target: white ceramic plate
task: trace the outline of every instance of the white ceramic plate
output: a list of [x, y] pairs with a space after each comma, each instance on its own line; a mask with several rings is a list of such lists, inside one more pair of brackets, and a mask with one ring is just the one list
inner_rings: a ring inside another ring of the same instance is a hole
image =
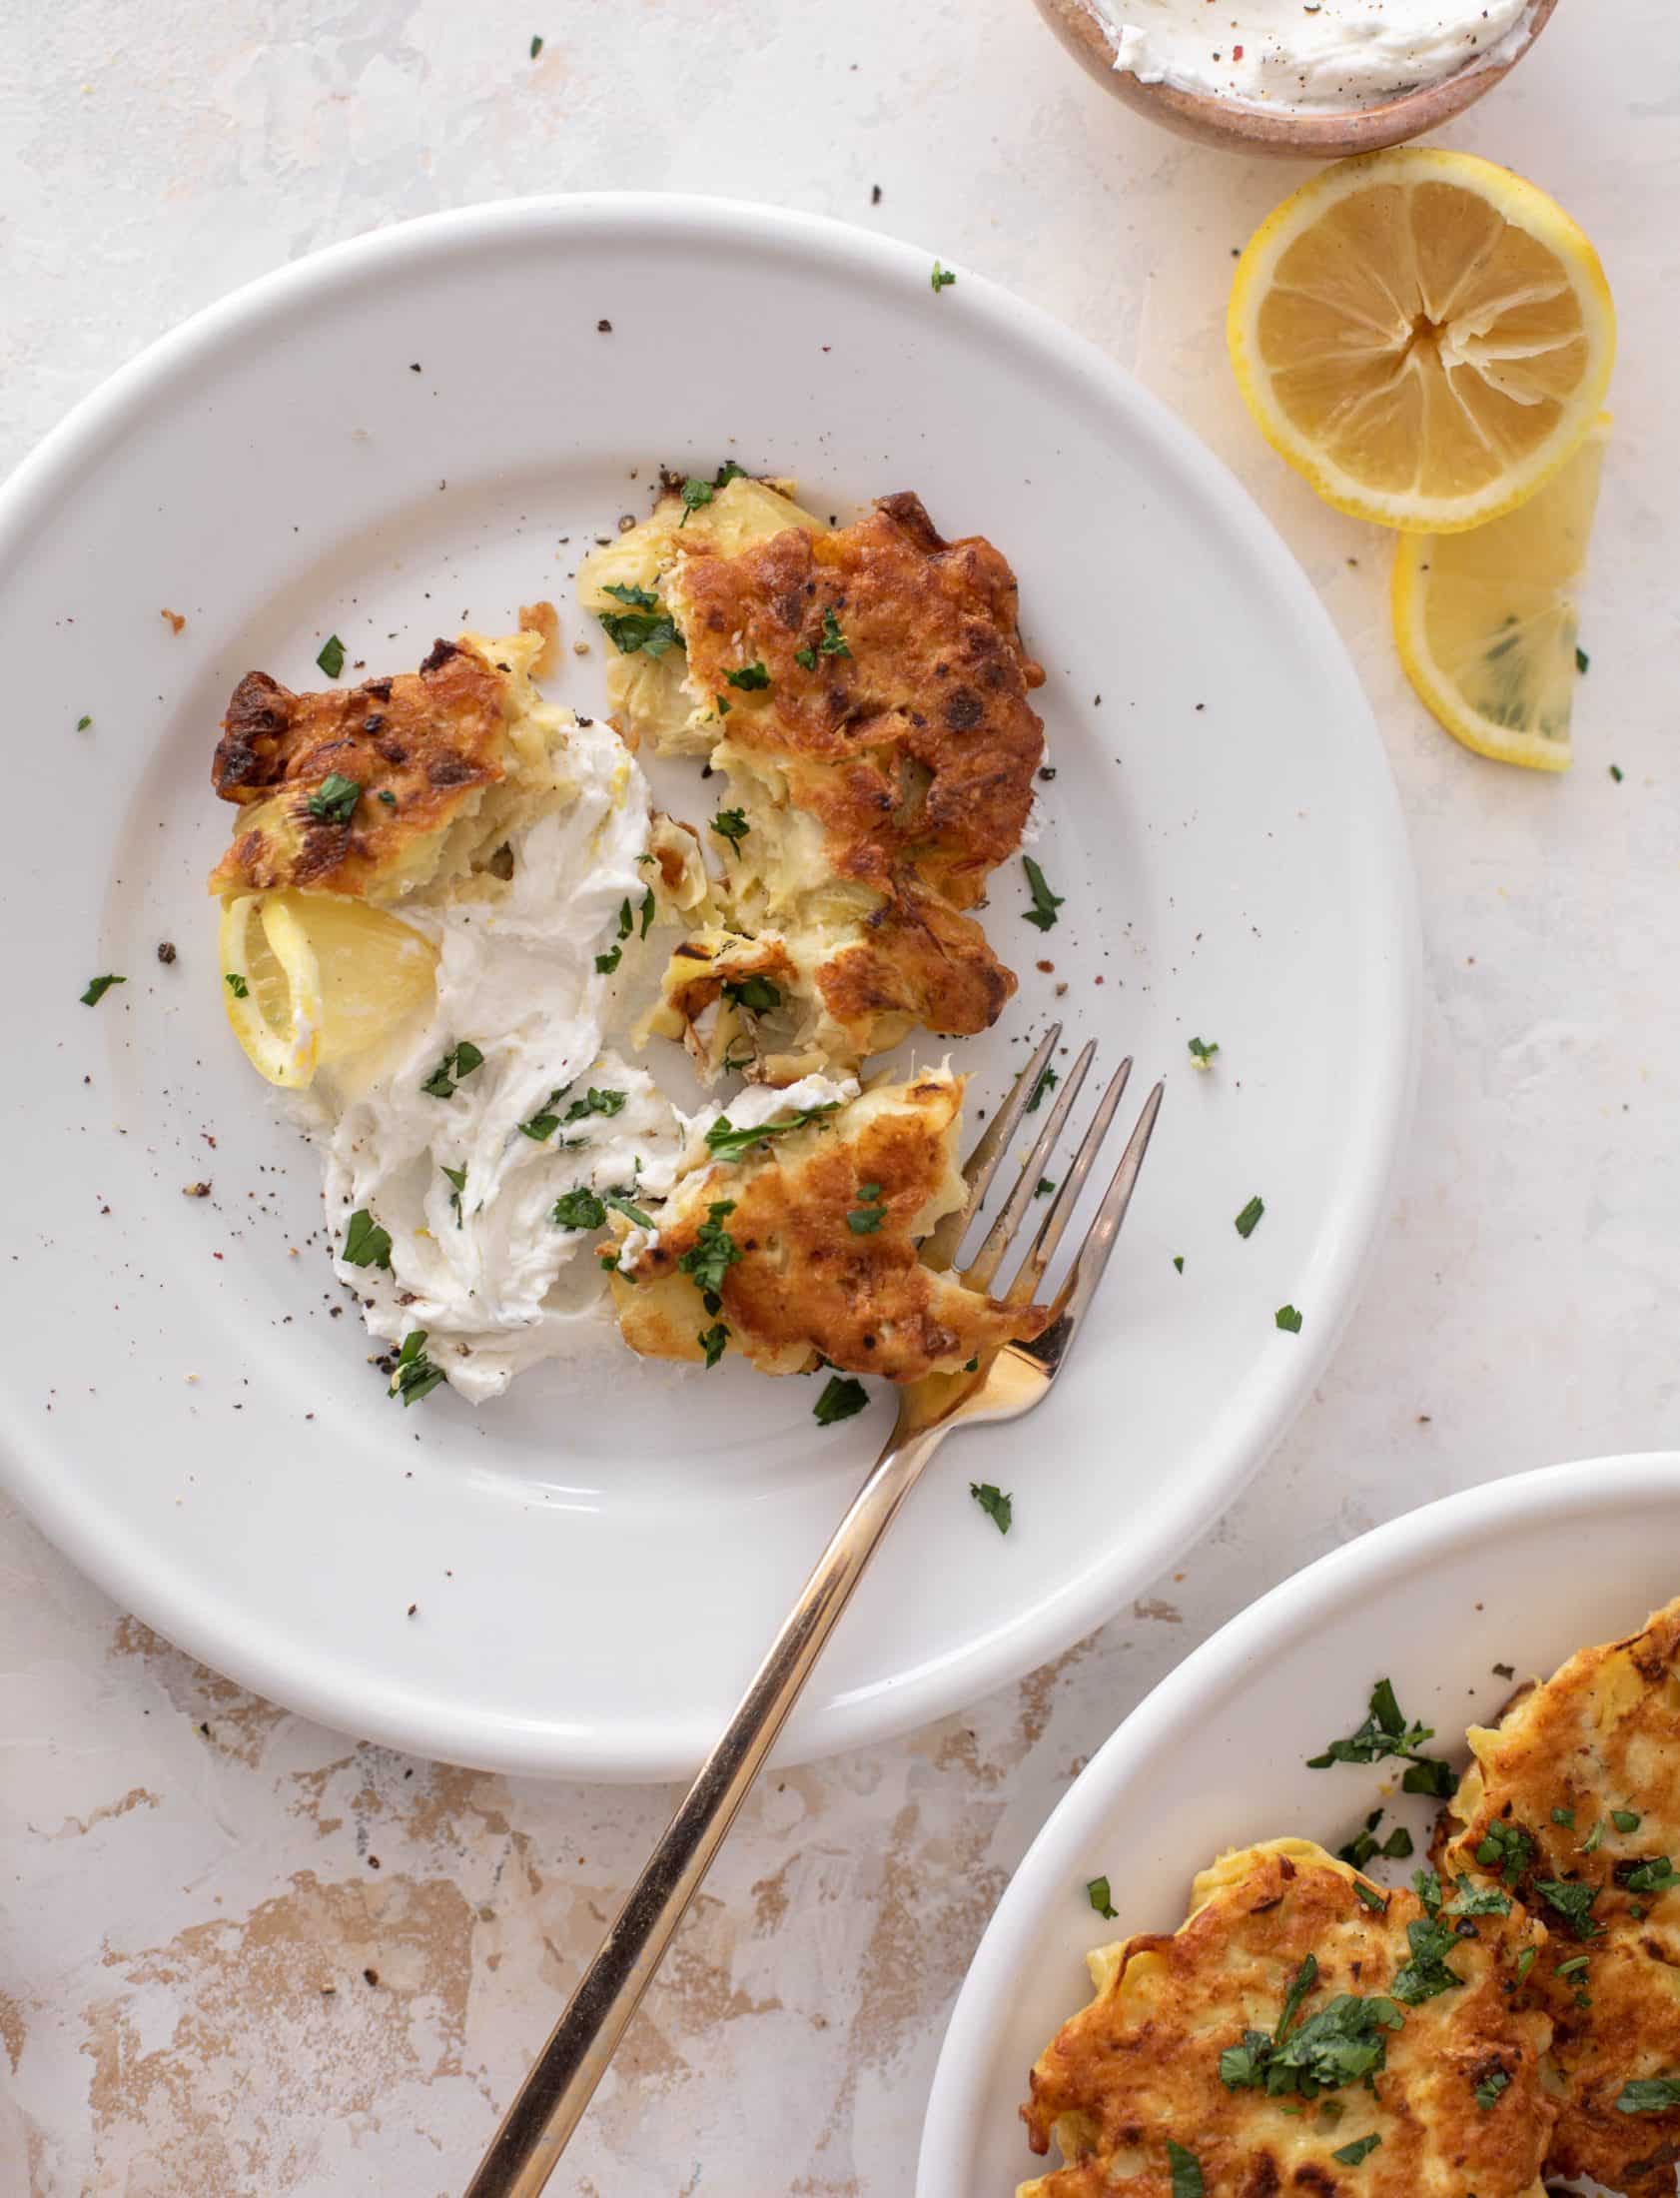
[[[1302, 1402], [1344, 1316], [1379, 1219], [1409, 1090], [1415, 938], [1408, 865], [1387, 770], [1353, 673], [1305, 579], [1229, 479], [1167, 414], [1087, 347], [970, 274], [936, 294], [929, 255], [821, 222], [710, 202], [584, 197], [478, 209], [379, 234], [278, 273], [202, 316], [119, 374], [18, 473], [0, 500], [13, 843], [0, 885], [14, 1033], [0, 1439], [8, 1483], [63, 1548], [124, 1603], [189, 1649], [269, 1695], [351, 1730], [479, 1765], [614, 1777], [676, 1773], [707, 1745], [883, 1434], [887, 1411], [820, 1432], [810, 1386], [609, 1361], [586, 1379], [543, 1369], [477, 1415], [442, 1391], [412, 1413], [388, 1403], [318, 1241], [317, 1166], [229, 1040], [202, 881], [228, 830], [207, 778], [220, 708], [250, 666], [306, 686], [329, 630], [374, 671], [410, 666], [433, 638], [567, 588], [579, 549], [645, 503], [658, 464], [792, 472], [821, 512], [914, 486], [947, 533], [989, 532], [1017, 565], [1054, 762], [1039, 853], [1067, 908], [1049, 936], [1028, 927], [1019, 864], [997, 878], [989, 924], [1024, 985], [999, 1030], [964, 1053], [985, 1103], [1052, 1009], [1174, 1086], [1094, 1332], [1056, 1398], [1030, 1425], [955, 1445], [908, 1508], [804, 1704], [788, 1753], [804, 1756], [908, 1728], [1014, 1676], [1091, 1629], [1209, 1525]], [[587, 711], [600, 698], [600, 639], [551, 689]], [[972, 1477], [1016, 1492], [1007, 1542], [967, 1498]], [[1217, 1074], [1183, 1074], [1194, 1034], [1223, 1045]], [[77, 995], [103, 970], [129, 978], [91, 1012]], [[1258, 1192], [1268, 1210], [1247, 1244], [1232, 1218]], [[1299, 1337], [1272, 1326], [1285, 1300], [1305, 1313]]]
[[[1033, 2061], [1060, 2024], [1091, 1997], [1084, 1955], [1122, 1932], [1174, 1929], [1183, 1919], [1192, 1874], [1223, 1849], [1273, 1836], [1306, 1835], [1339, 1846], [1379, 1801], [1412, 1830], [1420, 1856], [1434, 1803], [1392, 1794], [1394, 1764], [1309, 1770], [1304, 1759], [1360, 1722], [1372, 1682], [1389, 1675], [1404, 1713], [1436, 1727], [1440, 1751], [1462, 1762], [1464, 1725], [1492, 1717], [1512, 1686], [1494, 1665], [1545, 1676], [1578, 1648], [1627, 1634], [1680, 1591], [1680, 1453], [1570, 1464], [1505, 1480], [1420, 1509], [1339, 1549], [1272, 1591], [1205, 1644], [1147, 1697], [1088, 1765], [1034, 1842], [996, 1910], [958, 1998], [939, 2059], [921, 2147], [916, 2198], [1010, 2198], [1018, 2182], [1051, 2164], [1033, 2160], [1017, 2115]], [[1107, 1924], [1093, 1912], [1084, 1887], [1097, 1874], [1109, 1876], [1122, 1921]], [[1402, 1883], [1416, 1861], [1372, 1867]]]

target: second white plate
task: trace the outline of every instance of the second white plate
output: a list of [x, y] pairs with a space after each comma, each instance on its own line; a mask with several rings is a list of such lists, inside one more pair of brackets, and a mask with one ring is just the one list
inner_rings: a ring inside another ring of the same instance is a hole
[[[645, 1777], [682, 1771], [706, 1747], [882, 1436], [886, 1413], [819, 1431], [809, 1385], [605, 1361], [585, 1378], [546, 1368], [476, 1415], [442, 1391], [410, 1413], [389, 1403], [321, 1249], [316, 1165], [228, 1039], [202, 882], [226, 832], [206, 779], [218, 715], [236, 678], [254, 665], [303, 686], [329, 630], [374, 671], [401, 668], [465, 621], [491, 628], [542, 593], [570, 610], [568, 576], [587, 538], [644, 507], [652, 469], [740, 463], [793, 474], [823, 512], [914, 487], [947, 534], [986, 531], [1015, 562], [1050, 735], [1040, 858], [1066, 906], [1051, 934], [1027, 927], [1019, 864], [997, 876], [987, 923], [1023, 988], [998, 1031], [963, 1054], [984, 1107], [1051, 1012], [1173, 1085], [1120, 1256], [1072, 1373], [1036, 1419], [953, 1447], [911, 1502], [821, 1671], [788, 1742], [802, 1756], [902, 1730], [976, 1696], [1069, 1645], [1168, 1563], [1218, 1514], [1302, 1402], [1347, 1310], [1381, 1215], [1409, 1089], [1416, 938], [1408, 866], [1388, 772], [1352, 671], [1304, 577], [1231, 481], [1163, 410], [1087, 347], [968, 273], [936, 293], [928, 254], [827, 224], [710, 202], [585, 198], [487, 208], [379, 235], [284, 271], [206, 314], [114, 378], [0, 493], [0, 582], [16, 741], [8, 797], [41, 827], [18, 836], [0, 881], [14, 1030], [34, 1033], [29, 1074], [9, 1081], [12, 1243], [0, 1306], [14, 1349], [0, 1390], [0, 1457], [8, 1484], [70, 1556], [160, 1631], [262, 1692], [345, 1728], [451, 1758], [521, 1771]], [[584, 710], [599, 706], [600, 642], [555, 689]], [[1015, 1492], [1007, 1541], [966, 1495], [971, 1478]], [[128, 977], [92, 1011], [77, 996], [104, 970]], [[1220, 1042], [1214, 1074], [1190, 1072], [1190, 1037]], [[1232, 1220], [1257, 1193], [1265, 1219], [1247, 1241]]]

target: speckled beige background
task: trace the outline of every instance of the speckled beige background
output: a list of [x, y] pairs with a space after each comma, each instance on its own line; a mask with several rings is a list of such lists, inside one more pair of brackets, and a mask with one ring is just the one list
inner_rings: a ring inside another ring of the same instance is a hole
[[[1300, 553], [1361, 665], [1400, 781], [1424, 893], [1427, 996], [1420, 1109], [1390, 1233], [1330, 1376], [1252, 1494], [1154, 1592], [1053, 1667], [911, 1739], [772, 1780], [753, 1801], [554, 2188], [601, 2198], [906, 2194], [943, 2017], [1011, 1867], [1084, 1760], [1158, 1675], [1260, 1589], [1365, 1526], [1453, 1488], [1543, 1461], [1680, 1439], [1680, 1056], [1672, 976], [1680, 932], [1680, 411], [1671, 396], [1680, 337], [1680, 18], [1668, 0], [1566, 0], [1535, 57], [1450, 139], [1511, 162], [1562, 196], [1602, 248], [1622, 311], [1616, 429], [1588, 602], [1579, 768], [1561, 784], [1520, 780], [1454, 751], [1410, 700], [1388, 654], [1381, 539], [1324, 511], [1258, 446], [1227, 386], [1219, 324], [1233, 250], [1295, 174], [1186, 149], [1111, 107], [1043, 33], [1027, 0], [266, 0], [13, 4], [0, 17], [0, 462], [9, 463], [121, 359], [229, 287], [316, 246], [407, 215], [526, 190], [649, 185], [770, 199], [886, 229], [997, 277], [1091, 335], [1171, 400], [1255, 490]], [[0, 2198], [454, 2193], [672, 1798], [663, 1790], [517, 1784], [401, 1758], [293, 1718], [194, 1665], [80, 1582], [19, 1516], [0, 1515]]]

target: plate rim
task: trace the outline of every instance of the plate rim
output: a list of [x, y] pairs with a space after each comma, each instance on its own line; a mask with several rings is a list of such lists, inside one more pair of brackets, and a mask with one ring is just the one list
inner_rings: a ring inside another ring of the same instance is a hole
[[[1210, 504], [1289, 607], [1292, 628], [1328, 692], [1343, 691], [1348, 766], [1357, 770], [1360, 826], [1368, 842], [1368, 906], [1385, 912], [1389, 956], [1368, 974], [1378, 1046], [1367, 1065], [1363, 1110], [1350, 1116], [1348, 1172], [1328, 1203], [1313, 1252], [1332, 1319], [1316, 1321], [1307, 1346], [1281, 1357], [1238, 1429], [1206, 1437], [1193, 1499], [1164, 1493], [1145, 1534], [1157, 1570], [1192, 1545], [1254, 1477], [1308, 1399], [1358, 1301], [1383, 1235], [1415, 1098], [1420, 1044], [1421, 944], [1417, 888], [1397, 792], [1375, 717], [1346, 647], [1294, 554], [1237, 478], [1162, 401], [1092, 343], [1042, 309], [962, 267], [962, 310], [1090, 383], [1181, 483]], [[790, 250], [862, 280], [926, 282], [931, 252], [840, 220], [731, 198], [653, 192], [595, 192], [514, 197], [436, 212], [345, 239], [254, 278], [158, 337], [79, 401], [0, 484], [0, 571], [48, 502], [70, 495], [178, 378], [255, 335], [292, 304], [534, 232], [564, 241], [602, 225], [622, 235], [645, 224], [717, 245]], [[186, 1652], [268, 1698], [341, 1730], [432, 1757], [515, 1774], [629, 1780], [682, 1776], [710, 1743], [691, 1721], [531, 1732], [511, 1721], [493, 1727], [443, 1697], [402, 1688], [345, 1657], [333, 1668], [288, 1653], [272, 1629], [254, 1638], [221, 1603], [107, 1527], [100, 1505], [54, 1469], [43, 1436], [17, 1417], [0, 1448], [0, 1482], [69, 1561], [108, 1595]], [[1107, 1621], [1137, 1584], [1137, 1535], [982, 1639], [807, 1711], [777, 1759], [787, 1765], [897, 1738], [1010, 1682]]]
[[987, 2069], [992, 2016], [1028, 1955], [1033, 1904], [1041, 1885], [1072, 1882], [1068, 1872], [1110, 1814], [1132, 1767], [1195, 1717], [1219, 1708], [1221, 1697], [1246, 1670], [1301, 1641], [1325, 1618], [1495, 1530], [1615, 1507], [1653, 1495], [1680, 1501], [1680, 1451], [1653, 1450], [1574, 1460], [1528, 1470], [1457, 1491], [1390, 1519], [1315, 1559], [1245, 1606], [1158, 1681], [1106, 1739], [1036, 1832], [985, 1927], [951, 2009], [936, 2061], [918, 2151], [916, 2198], [951, 2198], [957, 2186], [936, 2174], [934, 2163], [952, 2158], [976, 2111], [976, 2096]]

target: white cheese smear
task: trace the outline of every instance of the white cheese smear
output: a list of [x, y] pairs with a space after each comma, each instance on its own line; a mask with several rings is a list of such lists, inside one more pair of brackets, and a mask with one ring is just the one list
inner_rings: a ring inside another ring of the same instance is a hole
[[[608, 727], [567, 726], [563, 785], [508, 832], [513, 872], [503, 886], [400, 911], [438, 948], [434, 1006], [336, 1077], [324, 1070], [299, 1108], [305, 1128], [325, 1149], [325, 1209], [338, 1275], [362, 1300], [370, 1333], [395, 1345], [424, 1329], [427, 1357], [470, 1402], [500, 1395], [515, 1372], [548, 1357], [576, 1357], [612, 1340], [599, 1227], [567, 1227], [555, 1219], [556, 1202], [572, 1190], [658, 1197], [671, 1187], [687, 1135], [684, 1120], [643, 1071], [600, 1049], [619, 988], [641, 949], [639, 919], [614, 972], [597, 972], [596, 956], [612, 953], [626, 900], [638, 912], [649, 889], [649, 797], [644, 775]], [[351, 1266], [342, 1258], [350, 1215], [364, 1208], [391, 1237], [391, 1267]], [[422, 1088], [463, 1040], [483, 1054], [481, 1065], [442, 1077], [448, 1096]], [[520, 1125], [559, 1117], [546, 1137], [527, 1135]]]
[[1435, 82], [1472, 63], [1487, 65], [1508, 57], [1533, 0], [1087, 0], [1116, 47], [1115, 67], [1147, 83], [1167, 82], [1188, 91], [1276, 107], [1322, 109], [1365, 106], [1419, 85]]

